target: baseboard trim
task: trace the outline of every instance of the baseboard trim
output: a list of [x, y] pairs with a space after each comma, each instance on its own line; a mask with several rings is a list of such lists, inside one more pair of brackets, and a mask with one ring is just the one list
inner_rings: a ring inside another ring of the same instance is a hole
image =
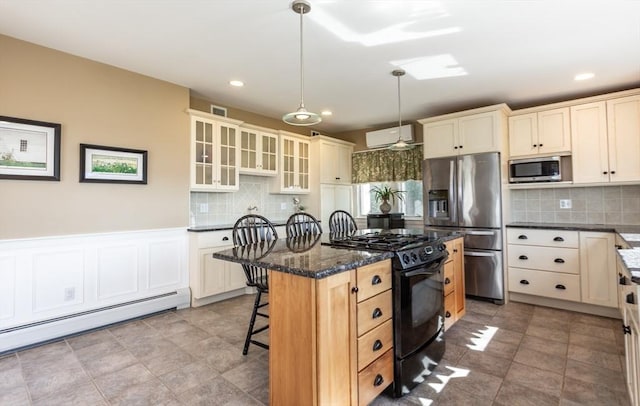
[[168, 293], [102, 308], [64, 316], [48, 320], [10, 328], [0, 331], [0, 354], [43, 342], [89, 330], [173, 308], [180, 309], [189, 307], [191, 295], [189, 288], [184, 288]]
[[514, 302], [518, 302], [549, 307], [589, 314], [617, 319], [621, 319], [621, 315], [619, 309], [600, 306], [589, 304], [536, 296], [529, 295], [513, 292], [509, 292], [509, 299]]

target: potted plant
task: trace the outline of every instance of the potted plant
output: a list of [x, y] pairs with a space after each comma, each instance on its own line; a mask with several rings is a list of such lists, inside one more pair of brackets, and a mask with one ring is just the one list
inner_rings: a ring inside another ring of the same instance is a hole
[[386, 186], [375, 186], [371, 189], [371, 193], [372, 193], [376, 202], [382, 202], [379, 207], [382, 213], [389, 213], [392, 207], [389, 201], [395, 203], [396, 198], [401, 201], [404, 199], [403, 191], [396, 190], [389, 187], [385, 185]]

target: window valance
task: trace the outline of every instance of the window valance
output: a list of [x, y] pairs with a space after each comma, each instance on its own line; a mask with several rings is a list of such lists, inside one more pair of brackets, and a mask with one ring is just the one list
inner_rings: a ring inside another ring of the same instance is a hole
[[352, 183], [358, 183], [385, 182], [393, 181], [422, 180], [422, 171], [423, 149], [421, 144], [412, 149], [405, 151], [393, 151], [385, 149], [354, 153], [352, 156]]

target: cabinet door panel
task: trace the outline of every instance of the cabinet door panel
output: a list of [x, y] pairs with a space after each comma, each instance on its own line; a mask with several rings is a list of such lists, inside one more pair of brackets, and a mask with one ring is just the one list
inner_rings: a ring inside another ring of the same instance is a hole
[[581, 276], [582, 302], [604, 306], [613, 307], [618, 307], [617, 283], [617, 276], [615, 260], [614, 235], [610, 233], [580, 232], [580, 252]]
[[535, 154], [539, 151], [533, 144], [537, 144], [537, 135], [538, 131], [537, 122], [537, 113], [530, 113], [509, 117], [509, 147], [510, 157], [525, 156]]
[[499, 131], [496, 113], [492, 112], [487, 112], [459, 118], [459, 144], [458, 154], [468, 154], [486, 152], [500, 151]]
[[538, 112], [538, 135], [537, 139], [538, 151], [541, 154], [547, 154], [561, 152], [571, 152], [570, 117], [569, 108], [562, 108]]
[[609, 169], [606, 118], [606, 109], [605, 102], [597, 102], [571, 107], [571, 133], [573, 176], [573, 183], [596, 183], [609, 181]]
[[458, 150], [453, 148], [458, 146], [458, 141], [457, 137], [458, 131], [458, 118], [425, 124], [423, 128], [424, 136], [424, 157], [427, 158], [442, 157], [447, 156], [456, 155]]
[[640, 96], [632, 96], [623, 98], [607, 101], [607, 118], [608, 134], [609, 156], [609, 168], [612, 174], [610, 180], [615, 182], [632, 181], [636, 181], [640, 180]]
[[194, 296], [197, 298], [201, 298], [224, 292], [225, 288], [225, 271], [226, 261], [214, 259], [211, 254], [218, 249], [202, 249], [200, 251], [201, 267], [199, 289], [194, 289]]

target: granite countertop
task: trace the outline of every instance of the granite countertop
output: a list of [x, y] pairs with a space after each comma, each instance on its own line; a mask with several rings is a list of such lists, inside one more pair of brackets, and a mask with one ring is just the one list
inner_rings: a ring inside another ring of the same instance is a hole
[[[237, 247], [213, 253], [214, 258], [240, 263], [250, 264], [278, 271], [316, 279], [324, 278], [328, 276], [393, 257], [395, 253], [389, 252], [376, 252], [334, 247], [328, 245], [332, 236], [328, 233], [315, 236], [308, 235], [295, 238], [281, 238], [267, 242], [243, 247]], [[374, 229], [361, 229], [353, 233], [360, 235], [370, 233], [385, 233], [424, 234], [424, 230], [416, 229], [394, 229], [390, 230]], [[445, 232], [428, 232], [428, 236], [446, 241], [461, 237], [457, 233]]]
[[320, 242], [329, 243], [328, 233], [316, 236], [305, 236], [297, 238], [280, 238], [267, 242], [219, 251], [212, 254], [214, 258], [240, 263], [255, 265], [273, 270], [315, 279], [321, 279], [345, 271], [393, 257], [393, 252], [373, 252], [331, 247]]
[[539, 223], [517, 222], [506, 225], [506, 227], [517, 228], [548, 229], [576, 231], [589, 231], [618, 233], [627, 245], [627, 247], [618, 247], [617, 251], [631, 275], [633, 282], [640, 284], [640, 225], [616, 225], [594, 224], [547, 223]]

